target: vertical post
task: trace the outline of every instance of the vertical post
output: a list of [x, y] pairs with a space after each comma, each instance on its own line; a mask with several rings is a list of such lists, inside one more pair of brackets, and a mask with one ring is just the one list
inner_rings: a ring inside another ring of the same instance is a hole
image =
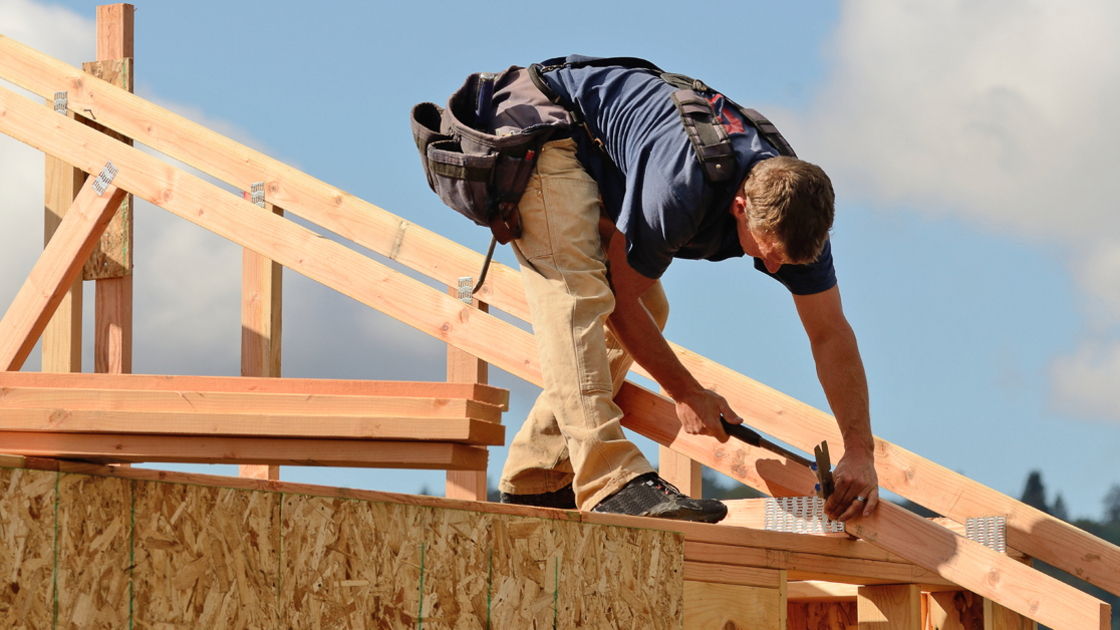
[[[675, 486], [684, 493], [693, 498], [702, 498], [702, 464], [678, 453], [663, 445], [659, 445], [659, 458], [658, 462], [659, 474], [662, 478]], [[663, 389], [662, 395], [667, 395]]]
[[[241, 375], [256, 377], [281, 377], [282, 266], [249, 249], [243, 249], [242, 301], [242, 336]], [[279, 480], [279, 465], [241, 465], [238, 472], [241, 477], [272, 480]], [[254, 185], [252, 193], [244, 193], [245, 198], [279, 216], [283, 216], [283, 211], [264, 200], [264, 182]]]
[[[488, 364], [475, 356], [448, 344], [447, 367], [447, 382], [454, 382], [488, 384]], [[448, 498], [482, 501], [487, 501], [487, 471], [447, 471], [445, 495]], [[465, 302], [469, 299], [471, 304], [483, 312], [488, 312], [488, 305], [469, 297], [469, 286], [466, 287], [467, 297], [462, 296], [460, 286], [450, 286], [448, 292], [451, 296], [461, 299]]]
[[[82, 318], [83, 280], [80, 274], [56, 310], [42, 336], [42, 371], [58, 373], [81, 372]], [[51, 239], [84, 182], [84, 172], [50, 155], [46, 155], [44, 208], [45, 212], [45, 246]], [[74, 117], [68, 111], [67, 116]]]
[[923, 617], [926, 621], [923, 630], [984, 630], [985, 622], [984, 598], [969, 591], [945, 591], [943, 592], [930, 592], [926, 598], [928, 613]]
[[912, 584], [898, 585], [866, 586], [858, 588], [857, 601], [858, 626], [860, 630], [921, 630], [922, 621], [921, 610], [921, 592], [919, 586]]
[[[132, 373], [132, 327], [133, 285], [131, 257], [132, 249], [132, 216], [133, 200], [130, 194], [107, 230], [84, 272], [84, 278], [96, 280], [95, 314], [95, 371], [99, 373]], [[132, 62], [134, 55], [134, 7], [130, 4], [101, 5], [97, 9], [97, 63], [84, 65], [84, 69], [132, 92], [133, 87]]]

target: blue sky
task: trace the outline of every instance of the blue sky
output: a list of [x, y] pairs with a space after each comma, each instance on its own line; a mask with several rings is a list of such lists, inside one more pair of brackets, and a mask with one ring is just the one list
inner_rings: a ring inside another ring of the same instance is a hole
[[[1120, 458], [1120, 219], [1107, 182], [1119, 159], [1120, 124], [1112, 119], [1120, 100], [1120, 11], [1107, 2], [740, 2], [700, 13], [669, 2], [324, 3], [256, 2], [136, 2], [136, 92], [424, 227], [481, 250], [488, 235], [446, 209], [426, 187], [406, 120], [410, 106], [424, 100], [442, 102], [467, 74], [571, 53], [639, 56], [702, 79], [773, 118], [803, 157], [824, 166], [836, 184], [838, 213], [833, 240], [845, 310], [857, 333], [870, 381], [873, 424], [876, 434], [1015, 497], [1030, 470], [1040, 469], [1051, 495], [1060, 490], [1072, 516], [1100, 517], [1102, 496], [1120, 479], [1112, 464]], [[239, 369], [239, 248], [143, 203], [136, 219], [136, 372], [236, 375]], [[741, 261], [713, 263], [678, 261], [664, 278], [672, 306], [668, 338], [818, 407], [826, 408], [803, 332], [785, 290]], [[288, 271], [285, 280], [284, 367], [285, 376], [436, 380], [443, 378], [443, 346], [414, 331]], [[9, 228], [0, 237], [0, 302], [8, 304], [39, 252], [41, 156], [0, 136], [0, 183], [8, 193], [0, 209]], [[0, 0], [0, 32], [75, 65], [93, 58], [94, 3]], [[401, 491], [442, 490], [442, 473], [283, 469], [284, 479]], [[512, 437], [536, 390], [500, 373], [492, 381], [514, 392], [505, 421]], [[496, 483], [505, 450], [494, 449], [490, 475]]]

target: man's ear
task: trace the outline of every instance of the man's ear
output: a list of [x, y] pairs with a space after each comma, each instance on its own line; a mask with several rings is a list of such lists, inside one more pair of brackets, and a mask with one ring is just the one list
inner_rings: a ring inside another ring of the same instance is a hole
[[744, 214], [748, 203], [741, 191], [735, 195], [730, 205], [730, 211], [733, 217], [737, 220], [741, 218]]

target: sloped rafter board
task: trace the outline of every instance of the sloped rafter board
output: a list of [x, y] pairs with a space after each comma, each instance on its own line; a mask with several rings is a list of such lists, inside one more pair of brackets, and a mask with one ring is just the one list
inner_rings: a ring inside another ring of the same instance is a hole
[[[0, 625], [8, 628], [98, 623], [97, 627], [354, 627], [451, 629], [465, 627], [625, 627], [680, 628], [683, 602], [682, 537], [674, 532], [591, 525], [568, 519], [500, 513], [481, 514], [439, 506], [411, 505], [393, 496], [343, 497], [314, 488], [263, 482], [259, 486], [225, 487], [211, 483], [173, 483], [135, 476], [121, 478], [0, 467], [0, 541], [0, 575], [5, 575], [5, 588], [0, 589]], [[476, 621], [462, 626], [461, 617]]]
[[[109, 152], [131, 178], [117, 182], [120, 187], [218, 234], [529, 381], [540, 384], [539, 364], [532, 338], [524, 332], [347, 249], [126, 146], [110, 147], [100, 134], [79, 129], [80, 125], [5, 91], [0, 91], [0, 122], [7, 134], [87, 170], [91, 169], [92, 151]], [[922, 554], [928, 570], [951, 572], [958, 584], [1054, 627], [1102, 627], [1108, 624], [1107, 607], [1097, 600], [962, 538], [949, 547], [938, 546], [931, 554]], [[745, 476], [732, 463], [742, 468], [752, 463], [717, 457], [711, 439], [682, 435], [674, 414], [659, 414], [630, 423], [652, 429], [650, 437], [683, 453], [687, 449], [708, 453], [695, 459], [741, 480]], [[907, 558], [891, 522], [881, 517], [895, 506], [885, 505], [879, 516], [864, 521], [864, 532], [874, 536], [877, 544]], [[1044, 583], [1049, 596], [1044, 603], [1026, 595], [991, 584], [987, 577], [991, 567], [998, 567], [1006, 585]], [[627, 383], [628, 395], [656, 406], [669, 404], [659, 397]], [[911, 525], [935, 538], [944, 529], [923, 521]], [[788, 465], [779, 464], [769, 477], [795, 476]], [[788, 489], [799, 488], [800, 481], [797, 477], [779, 482]], [[802, 486], [802, 494], [812, 493]]]
[[[473, 275], [480, 267], [483, 256], [209, 130], [0, 35], [0, 77], [46, 98], [65, 88], [75, 109], [94, 111], [100, 123], [244, 191], [254, 182], [266, 181], [266, 196], [282, 207], [356, 243], [449, 285], [456, 284], [458, 277]], [[877, 439], [877, 467], [883, 487], [962, 523], [969, 517], [1007, 515], [1009, 545], [1120, 596], [1120, 549], [1048, 515], [883, 440]], [[832, 416], [673, 344], [683, 363], [701, 382], [720, 391], [749, 424], [806, 451], [827, 438], [835, 460], [843, 453], [838, 431]], [[479, 295], [481, 300], [526, 321], [529, 316], [519, 273], [495, 262]]]

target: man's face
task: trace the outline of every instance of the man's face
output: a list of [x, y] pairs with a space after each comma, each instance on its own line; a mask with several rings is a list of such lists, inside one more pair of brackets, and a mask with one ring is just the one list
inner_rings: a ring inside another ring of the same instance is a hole
[[791, 263], [783, 245], [770, 233], [748, 229], [745, 208], [745, 200], [741, 197], [737, 197], [732, 205], [732, 213], [735, 219], [740, 243], [745, 253], [762, 260], [767, 270], [771, 273], [775, 273], [782, 265]]

